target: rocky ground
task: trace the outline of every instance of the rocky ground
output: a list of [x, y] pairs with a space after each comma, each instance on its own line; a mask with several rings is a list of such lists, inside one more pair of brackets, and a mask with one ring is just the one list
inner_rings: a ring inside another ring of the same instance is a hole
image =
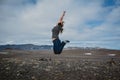
[[64, 50], [62, 54], [58, 55], [53, 54], [52, 50], [31, 51], [12, 50], [6, 50], [0, 51], [0, 80], [120, 80], [120, 51], [114, 50], [91, 50], [87, 51], [76, 49], [72, 49], [74, 50]]

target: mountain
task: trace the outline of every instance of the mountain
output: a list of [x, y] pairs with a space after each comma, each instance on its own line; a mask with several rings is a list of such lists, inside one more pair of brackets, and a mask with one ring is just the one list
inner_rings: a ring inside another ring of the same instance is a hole
[[[6, 45], [0, 45], [0, 50], [7, 50], [5, 49], [10, 50], [14, 50], [12, 49], [21, 50], [49, 50], [53, 48], [53, 45], [41, 45], [27, 44], [22, 44], [18, 45], [14, 44], [8, 44]], [[103, 49], [104, 50], [109, 50], [105, 48], [95, 47], [68, 47], [65, 49], [71, 49], [69, 50], [74, 49], [79, 49], [88, 51], [95, 50], [99, 50]], [[111, 50], [113, 49], [108, 49]]]
[[52, 45], [42, 45], [38, 46], [40, 45], [27, 44], [15, 45], [16, 44], [11, 45], [10, 44], [6, 45], [0, 45], [0, 50], [11, 49], [25, 50], [37, 50], [48, 49], [52, 49]]

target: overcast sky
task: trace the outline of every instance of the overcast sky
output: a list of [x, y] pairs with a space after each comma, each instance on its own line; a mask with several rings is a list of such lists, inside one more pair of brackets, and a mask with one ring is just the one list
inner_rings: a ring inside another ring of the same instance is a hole
[[66, 11], [66, 14], [64, 19], [65, 23], [64, 30], [63, 34], [59, 36], [63, 40], [69, 39], [71, 42], [75, 42], [86, 41], [91, 41], [96, 42], [100, 44], [106, 42], [113, 43], [109, 45], [108, 44], [103, 46], [116, 46], [116, 48], [120, 49], [120, 0], [62, 0], [13, 0], [0, 0], [0, 44], [20, 44], [24, 43], [39, 44], [43, 44], [47, 42], [51, 44], [51, 30], [56, 24], [57, 23], [59, 18], [64, 10]]

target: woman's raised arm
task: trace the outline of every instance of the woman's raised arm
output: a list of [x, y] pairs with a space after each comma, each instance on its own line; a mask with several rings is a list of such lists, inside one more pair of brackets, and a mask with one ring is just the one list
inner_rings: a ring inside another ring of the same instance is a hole
[[63, 19], [65, 15], [66, 11], [63, 11], [63, 13], [59, 20], [59, 23], [63, 22]]

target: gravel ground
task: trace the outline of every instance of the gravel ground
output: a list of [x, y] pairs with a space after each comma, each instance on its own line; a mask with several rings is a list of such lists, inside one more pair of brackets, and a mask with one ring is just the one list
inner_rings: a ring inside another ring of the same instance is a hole
[[[84, 52], [80, 50], [64, 50], [62, 54], [60, 55], [55, 55], [51, 50], [31, 51], [12, 50], [5, 50], [0, 52], [0, 80], [120, 80], [120, 59], [119, 54], [120, 56], [120, 51], [111, 51], [107, 50], [99, 51], [91, 51]], [[89, 52], [89, 54], [87, 53]], [[109, 55], [110, 54], [112, 55]]]

